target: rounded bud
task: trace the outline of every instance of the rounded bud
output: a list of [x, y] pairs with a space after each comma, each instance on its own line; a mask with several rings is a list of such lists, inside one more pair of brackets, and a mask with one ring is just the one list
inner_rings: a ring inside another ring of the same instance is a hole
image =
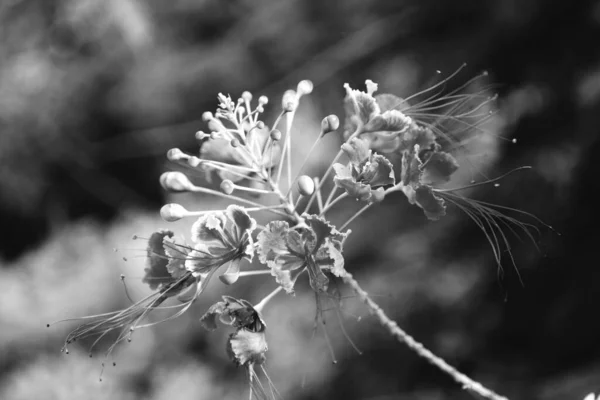
[[282, 106], [283, 110], [287, 112], [291, 112], [295, 111], [298, 105], [298, 98], [297, 93], [293, 90], [287, 90], [284, 94], [282, 98]]
[[162, 207], [160, 211], [160, 214], [163, 219], [168, 222], [174, 222], [181, 219], [187, 215], [188, 211], [184, 207], [178, 204], [172, 203], [171, 204], [167, 204]]
[[260, 129], [264, 129], [265, 125], [263, 121], [258, 121], [256, 125], [256, 128]]
[[263, 113], [264, 111], [264, 107], [261, 105], [259, 105], [256, 109], [258, 113]]
[[277, 141], [281, 140], [282, 136], [281, 130], [275, 129], [270, 132], [270, 136], [273, 141]]
[[173, 171], [163, 173], [160, 177], [160, 183], [163, 188], [168, 191], [173, 192], [185, 192], [194, 190], [194, 185], [190, 182], [186, 175], [180, 172]]
[[259, 97], [258, 101], [260, 105], [264, 105], [268, 104], [268, 97], [263, 95]]
[[335, 115], [332, 114], [324, 118], [321, 123], [321, 130], [323, 135], [335, 131], [339, 128], [340, 123], [339, 118]]
[[304, 196], [310, 196], [314, 193], [315, 189], [315, 184], [313, 180], [313, 179], [306, 175], [303, 175], [298, 178], [298, 185], [299, 193]]
[[298, 83], [297, 89], [298, 95], [302, 96], [303, 95], [310, 94], [313, 90], [313, 83], [309, 80], [303, 80]]
[[210, 135], [202, 131], [197, 131], [195, 135], [195, 138], [200, 141], [201, 141], [209, 137], [210, 137]]
[[220, 188], [222, 192], [228, 195], [232, 194], [234, 190], [235, 186], [233, 182], [230, 180], [223, 180], [221, 183]]
[[205, 122], [207, 122], [213, 119], [214, 117], [212, 113], [208, 111], [202, 114], [202, 120]]
[[238, 147], [240, 145], [240, 141], [239, 140], [234, 138], [230, 141], [230, 145], [234, 148]]
[[203, 161], [199, 158], [195, 156], [192, 156], [187, 159], [188, 165], [194, 168], [198, 167], [202, 162]]
[[241, 97], [245, 102], [249, 102], [251, 101], [253, 97], [251, 93], [248, 91], [244, 91], [241, 96]]
[[289, 204], [286, 204], [284, 207], [284, 209], [288, 214], [293, 215], [295, 210], [293, 206]]
[[171, 161], [178, 161], [187, 158], [188, 156], [182, 152], [179, 148], [171, 148], [167, 153], [167, 159]]

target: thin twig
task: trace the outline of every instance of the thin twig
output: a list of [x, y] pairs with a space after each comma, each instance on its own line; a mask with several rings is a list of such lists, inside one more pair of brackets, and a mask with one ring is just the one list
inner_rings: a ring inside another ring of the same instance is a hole
[[509, 400], [505, 397], [500, 395], [485, 387], [480, 383], [473, 380], [450, 365], [444, 360], [434, 354], [423, 345], [399, 327], [397, 323], [388, 317], [378, 304], [376, 304], [362, 288], [349, 272], [344, 271], [341, 276], [344, 282], [349, 285], [369, 309], [370, 313], [376, 317], [381, 325], [387, 329], [389, 333], [399, 341], [404, 343], [419, 356], [426, 359], [429, 363], [433, 365], [449, 375], [466, 390], [469, 390], [489, 400]]

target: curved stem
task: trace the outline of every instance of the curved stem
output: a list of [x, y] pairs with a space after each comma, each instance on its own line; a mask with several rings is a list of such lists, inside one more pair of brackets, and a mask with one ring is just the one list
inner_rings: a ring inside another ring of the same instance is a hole
[[343, 271], [340, 277], [348, 284], [365, 304], [368, 308], [371, 314], [375, 316], [380, 324], [387, 329], [389, 333], [399, 341], [405, 343], [409, 348], [417, 353], [420, 357], [425, 358], [428, 362], [449, 375], [466, 390], [471, 391], [489, 400], [509, 400], [505, 397], [500, 395], [485, 387], [480, 383], [471, 379], [466, 375], [462, 373], [442, 359], [434, 354], [423, 345], [399, 327], [397, 323], [389, 318], [381, 308], [369, 296], [360, 286], [350, 273]]

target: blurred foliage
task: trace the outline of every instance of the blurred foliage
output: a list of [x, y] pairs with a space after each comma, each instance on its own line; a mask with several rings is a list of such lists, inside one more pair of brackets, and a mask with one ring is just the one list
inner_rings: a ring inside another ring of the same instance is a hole
[[[204, 128], [200, 113], [215, 109], [217, 92], [239, 94], [243, 89], [268, 95], [276, 106], [282, 91], [308, 78], [317, 86], [298, 119], [307, 144], [317, 132], [320, 118], [331, 113], [342, 115], [343, 82], [357, 87], [369, 77], [386, 91], [405, 96], [430, 85], [437, 69], [448, 75], [466, 61], [468, 68], [446, 86], [449, 91], [485, 68], [500, 95], [497, 114], [484, 141], [471, 148], [474, 166], [493, 176], [526, 164], [535, 169], [507, 177], [498, 188], [484, 187], [472, 192], [472, 197], [533, 213], [562, 233], [561, 237], [544, 228], [538, 238], [539, 252], [529, 242], [512, 241], [520, 277], [509, 263], [499, 272], [484, 236], [458, 209], [439, 223], [428, 223], [419, 210], [394, 197], [358, 221], [346, 253], [348, 267], [402, 327], [460, 369], [512, 399], [575, 400], [600, 389], [600, 327], [596, 310], [600, 289], [595, 247], [598, 243], [597, 190], [600, 113], [600, 1], [504, 0], [495, 2], [472, 0], [333, 1], [103, 0], [5, 0], [0, 3], [0, 218], [2, 222], [0, 285], [0, 399], [48, 399], [240, 398], [246, 389], [243, 374], [226, 360], [224, 334], [202, 332], [197, 319], [225, 288], [216, 281], [194, 311], [170, 323], [142, 331], [117, 352], [117, 367], [107, 366], [103, 385], [96, 384], [101, 361], [87, 358], [85, 343], [68, 357], [59, 357], [61, 341], [71, 324], [43, 328], [51, 320], [112, 310], [129, 304], [117, 277], [126, 273], [134, 298], [146, 292], [134, 278], [142, 275], [143, 261], [126, 248], [144, 247], [141, 242], [128, 242], [131, 234], [146, 235], [165, 224], [158, 219], [158, 207], [166, 201], [156, 179], [165, 166], [164, 153], [173, 146], [196, 152], [195, 131]], [[328, 312], [328, 324], [339, 363], [332, 366], [322, 335], [311, 340], [315, 299], [300, 289], [297, 298], [281, 297], [264, 311], [269, 330], [268, 369], [285, 398], [402, 399], [466, 399], [472, 397], [384, 333], [352, 297], [344, 304], [344, 325], [364, 354], [359, 357], [342, 334], [335, 311]], [[224, 292], [256, 301], [273, 287], [248, 277], [250, 284], [227, 288]], [[327, 166], [336, 143], [331, 141], [314, 156], [313, 173]], [[176, 200], [191, 208], [199, 199], [185, 196]], [[203, 207], [210, 207], [214, 199], [201, 199]], [[308, 150], [298, 146], [298, 160]], [[187, 232], [188, 222], [175, 225]]]

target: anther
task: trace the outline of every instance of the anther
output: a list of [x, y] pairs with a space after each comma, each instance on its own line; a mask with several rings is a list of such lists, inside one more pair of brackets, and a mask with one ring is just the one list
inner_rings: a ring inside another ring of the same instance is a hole
[[46, 324], [46, 327], [49, 328], [50, 326], [50, 324]]
[[517, 139], [515, 138], [513, 138], [512, 141], [513, 144], [516, 144], [517, 143]]
[[300, 96], [304, 95], [309, 94], [313, 91], [314, 86], [312, 82], [308, 80], [303, 80], [298, 83], [297, 90], [298, 95]]
[[500, 183], [496, 183], [495, 182], [494, 187], [498, 188], [496, 187], [500, 187]]
[[136, 235], [132, 235], [132, 240], [137, 240], [138, 238], [138, 236]]

